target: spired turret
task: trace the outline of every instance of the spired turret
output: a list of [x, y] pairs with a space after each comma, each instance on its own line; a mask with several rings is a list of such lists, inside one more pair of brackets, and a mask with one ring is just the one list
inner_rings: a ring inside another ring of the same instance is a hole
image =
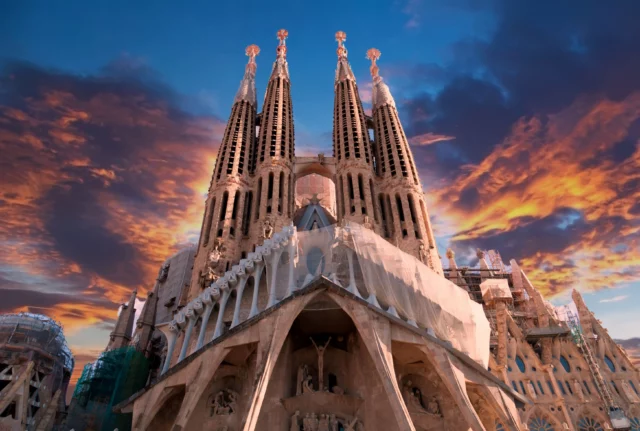
[[373, 47], [367, 51], [367, 56], [372, 62], [370, 69], [373, 80], [372, 93], [372, 111], [375, 141], [379, 192], [377, 198], [381, 213], [382, 235], [404, 251], [419, 258], [437, 273], [442, 274], [442, 265], [437, 249], [425, 201], [424, 194], [412, 153], [397, 112], [395, 102], [388, 87], [380, 75], [376, 62], [382, 53]]
[[115, 327], [113, 331], [110, 335], [110, 339], [106, 348], [107, 351], [117, 349], [129, 345], [131, 338], [134, 324], [135, 312], [135, 301], [138, 290], [134, 290], [127, 304], [122, 304], [120, 313], [117, 319]]
[[246, 54], [249, 58], [243, 78], [238, 89], [218, 154], [211, 181], [204, 214], [201, 233], [191, 279], [190, 297], [197, 295], [205, 286], [227, 270], [232, 263], [240, 259], [241, 255], [240, 244], [243, 232], [247, 229], [251, 207], [252, 194], [249, 174], [251, 169], [251, 161], [255, 151], [255, 128], [257, 107], [255, 77], [257, 66], [255, 60], [260, 51], [258, 45], [251, 45], [246, 48]]
[[294, 198], [293, 164], [295, 147], [294, 140], [294, 127], [290, 89], [290, 79], [286, 57], [287, 53], [286, 40], [288, 36], [287, 30], [282, 29], [277, 32], [278, 42], [277, 55], [267, 87], [263, 108], [260, 118], [260, 130], [255, 151], [252, 155], [251, 169], [256, 171], [253, 181], [255, 201], [253, 219], [243, 229], [248, 238], [245, 252], [251, 252], [253, 246], [262, 242], [265, 237], [265, 233], [279, 230], [290, 222], [293, 210]]
[[376, 207], [375, 199], [373, 159], [371, 144], [365, 119], [365, 114], [359, 94], [355, 78], [347, 58], [348, 53], [344, 43], [346, 36], [345, 32], [339, 31], [335, 34], [338, 45], [337, 53], [338, 59], [335, 77], [334, 92], [333, 150], [336, 160], [336, 170], [337, 176], [336, 189], [338, 213], [338, 221], [347, 220], [374, 226], [376, 231], [380, 233], [380, 215]]

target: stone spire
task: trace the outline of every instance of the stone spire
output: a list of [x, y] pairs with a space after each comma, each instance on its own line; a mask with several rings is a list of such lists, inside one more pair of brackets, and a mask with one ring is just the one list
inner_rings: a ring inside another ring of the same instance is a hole
[[279, 77], [283, 79], [290, 80], [289, 76], [288, 65], [286, 58], [287, 51], [286, 40], [288, 36], [288, 31], [285, 29], [280, 29], [277, 33], [277, 37], [279, 41], [279, 44], [276, 50], [276, 60], [273, 65], [272, 72], [270, 77], [270, 81], [275, 79]]
[[[237, 234], [247, 222], [250, 210], [246, 206], [249, 202], [249, 175], [252, 169], [251, 160], [255, 158], [255, 135], [257, 111], [255, 80], [256, 66], [255, 58], [261, 50], [255, 45], [249, 45], [244, 52], [249, 58], [242, 81], [236, 95], [218, 153], [205, 206], [202, 227], [191, 279], [191, 286], [188, 297], [196, 295], [216, 277], [224, 273], [230, 262], [234, 263], [240, 259], [240, 251], [238, 245], [241, 235]], [[213, 254], [215, 259], [209, 258]]]
[[245, 49], [246, 55], [250, 58], [245, 68], [245, 73], [234, 100], [234, 104], [244, 100], [256, 108], [256, 90], [255, 77], [257, 66], [254, 58], [259, 54], [260, 50], [257, 45], [250, 45]]
[[290, 222], [293, 210], [294, 200], [293, 165], [295, 148], [293, 115], [290, 88], [290, 78], [288, 69], [286, 40], [288, 36], [288, 30], [282, 29], [277, 32], [279, 43], [276, 50], [276, 57], [265, 95], [262, 112], [259, 119], [260, 129], [252, 164], [255, 168], [255, 175], [253, 179], [253, 216], [247, 233], [246, 252], [251, 252], [253, 246], [264, 241], [264, 231], [277, 231]]
[[338, 44], [337, 52], [338, 60], [335, 78], [336, 85], [340, 82], [346, 80], [356, 81], [347, 58], [348, 52], [344, 44], [346, 40], [346, 33], [342, 31], [338, 31], [335, 35], [336, 40]]
[[379, 233], [380, 216], [375, 205], [375, 191], [373, 161], [371, 154], [371, 145], [364, 111], [354, 76], [347, 59], [347, 50], [344, 44], [347, 35], [339, 30], [335, 35], [338, 46], [337, 50], [338, 62], [335, 76], [334, 99], [333, 146], [337, 177], [336, 191], [338, 207], [338, 221], [348, 220], [360, 223], [370, 222]]
[[136, 323], [136, 327], [133, 338], [132, 344], [138, 351], [147, 352], [152, 335], [155, 328], [155, 323], [158, 298], [158, 291], [160, 283], [166, 280], [169, 268], [169, 264], [165, 263], [161, 268], [156, 279], [156, 281], [152, 290], [148, 292], [146, 301], [145, 301], [139, 318]]
[[380, 57], [381, 53], [378, 49], [372, 48], [367, 51], [367, 57], [371, 62], [370, 71], [373, 79], [372, 88], [372, 105], [374, 109], [378, 108], [384, 105], [388, 105], [396, 107], [394, 100], [387, 85], [379, 74], [379, 69], [376, 62]]
[[372, 112], [375, 141], [375, 153], [377, 173], [379, 177], [379, 203], [381, 210], [384, 237], [406, 252], [419, 258], [437, 273], [443, 274], [441, 261], [437, 251], [435, 239], [413, 156], [397, 112], [396, 106], [388, 87], [379, 75], [379, 69], [376, 63], [381, 54], [378, 49], [372, 48], [367, 51], [367, 56], [372, 62], [370, 69], [373, 80], [372, 95]]
[[122, 304], [120, 313], [117, 319], [115, 327], [113, 332], [111, 332], [110, 337], [106, 350], [112, 350], [127, 346], [130, 342], [134, 323], [135, 313], [135, 301], [138, 290], [134, 290], [127, 304]]

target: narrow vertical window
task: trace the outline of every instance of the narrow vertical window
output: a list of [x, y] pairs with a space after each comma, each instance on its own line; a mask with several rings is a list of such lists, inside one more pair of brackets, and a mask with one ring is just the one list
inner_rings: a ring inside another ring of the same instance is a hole
[[259, 218], [260, 214], [261, 199], [262, 191], [262, 180], [261, 176], [258, 180], [257, 192], [256, 199], [256, 208], [255, 217], [256, 221]]
[[272, 206], [274, 179], [274, 175], [272, 171], [271, 173], [269, 173], [268, 181], [267, 198], [267, 207], [266, 211], [268, 214], [272, 212]]
[[230, 230], [230, 234], [233, 238], [235, 236], [235, 232], [237, 224], [237, 214], [240, 197], [240, 191], [237, 190], [235, 194], [232, 208], [231, 223]]
[[339, 217], [344, 217], [345, 213], [345, 203], [346, 197], [344, 191], [344, 187], [343, 178], [341, 175], [339, 178], [339, 189], [337, 194], [338, 196], [338, 200], [337, 198], [339, 209], [338, 207]]
[[208, 245], [209, 240], [210, 236], [210, 232], [213, 220], [215, 208], [216, 199], [213, 198], [210, 205], [209, 211], [206, 218], [205, 224], [203, 227], [203, 232], [204, 236], [203, 240], [204, 246]]
[[243, 216], [243, 220], [242, 229], [243, 235], [248, 235], [250, 219], [252, 210], [253, 191], [250, 191], [245, 194], [245, 208]]
[[381, 216], [381, 221], [383, 226], [385, 239], [386, 238], [390, 238], [390, 234], [385, 207], [384, 196], [380, 193], [378, 197]]
[[293, 178], [293, 174], [289, 173], [289, 184], [288, 188], [289, 192], [286, 200], [287, 204], [288, 212], [288, 216], [291, 217], [292, 215], [294, 200], [295, 196], [295, 192]]
[[413, 197], [410, 193], [407, 195], [409, 207], [411, 219], [413, 224], [415, 237], [418, 239], [422, 239], [422, 236], [420, 232], [420, 228], [417, 219], [415, 205]]
[[[226, 190], [223, 195], [223, 196], [220, 209], [219, 222], [223, 222], [225, 218], [227, 209], [228, 199], [228, 193]], [[223, 229], [224, 225], [223, 224], [218, 228], [217, 237], [221, 237], [223, 233]]]
[[366, 216], [367, 212], [365, 194], [362, 174], [358, 174], [358, 182], [359, 194], [361, 206], [361, 213]]
[[351, 174], [347, 174], [348, 198], [349, 196], [349, 208], [350, 214], [354, 214], [355, 212], [355, 208], [354, 201], [355, 197], [354, 192], [353, 179]]
[[400, 223], [402, 231], [403, 238], [406, 238], [408, 236], [408, 232], [406, 228], [405, 217], [402, 203], [400, 195], [397, 194], [395, 198], [396, 198], [396, 205], [398, 213]]
[[378, 212], [376, 206], [376, 200], [375, 198], [373, 181], [370, 177], [369, 181], [371, 200], [372, 198], [372, 204], [373, 208], [372, 209], [374, 214], [374, 218], [375, 222], [378, 222]]
[[390, 195], [387, 194], [386, 197], [387, 218], [387, 222], [389, 226], [390, 237], [393, 237], [395, 234], [395, 226], [393, 213], [392, 208]]
[[283, 203], [284, 193], [284, 174], [285, 173], [281, 172], [279, 178], [279, 182], [278, 211], [279, 214], [282, 214]]

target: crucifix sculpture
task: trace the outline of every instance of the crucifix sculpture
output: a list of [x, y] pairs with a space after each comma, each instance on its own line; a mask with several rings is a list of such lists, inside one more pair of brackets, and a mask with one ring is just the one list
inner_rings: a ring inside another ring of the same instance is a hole
[[318, 381], [318, 391], [324, 391], [323, 380], [323, 374], [324, 354], [327, 347], [330, 342], [331, 338], [330, 336], [329, 338], [324, 346], [318, 346], [313, 339], [314, 338], [310, 338], [317, 352], [318, 356], [318, 374], [319, 372]]

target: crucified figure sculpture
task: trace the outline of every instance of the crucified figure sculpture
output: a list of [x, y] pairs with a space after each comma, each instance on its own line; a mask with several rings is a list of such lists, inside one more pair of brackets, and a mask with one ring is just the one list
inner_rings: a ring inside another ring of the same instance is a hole
[[330, 342], [331, 338], [330, 336], [325, 345], [319, 347], [311, 337], [310, 338], [317, 352], [318, 356], [318, 374], [319, 372], [318, 381], [318, 391], [324, 391], [323, 380], [323, 374], [324, 354], [327, 347]]

